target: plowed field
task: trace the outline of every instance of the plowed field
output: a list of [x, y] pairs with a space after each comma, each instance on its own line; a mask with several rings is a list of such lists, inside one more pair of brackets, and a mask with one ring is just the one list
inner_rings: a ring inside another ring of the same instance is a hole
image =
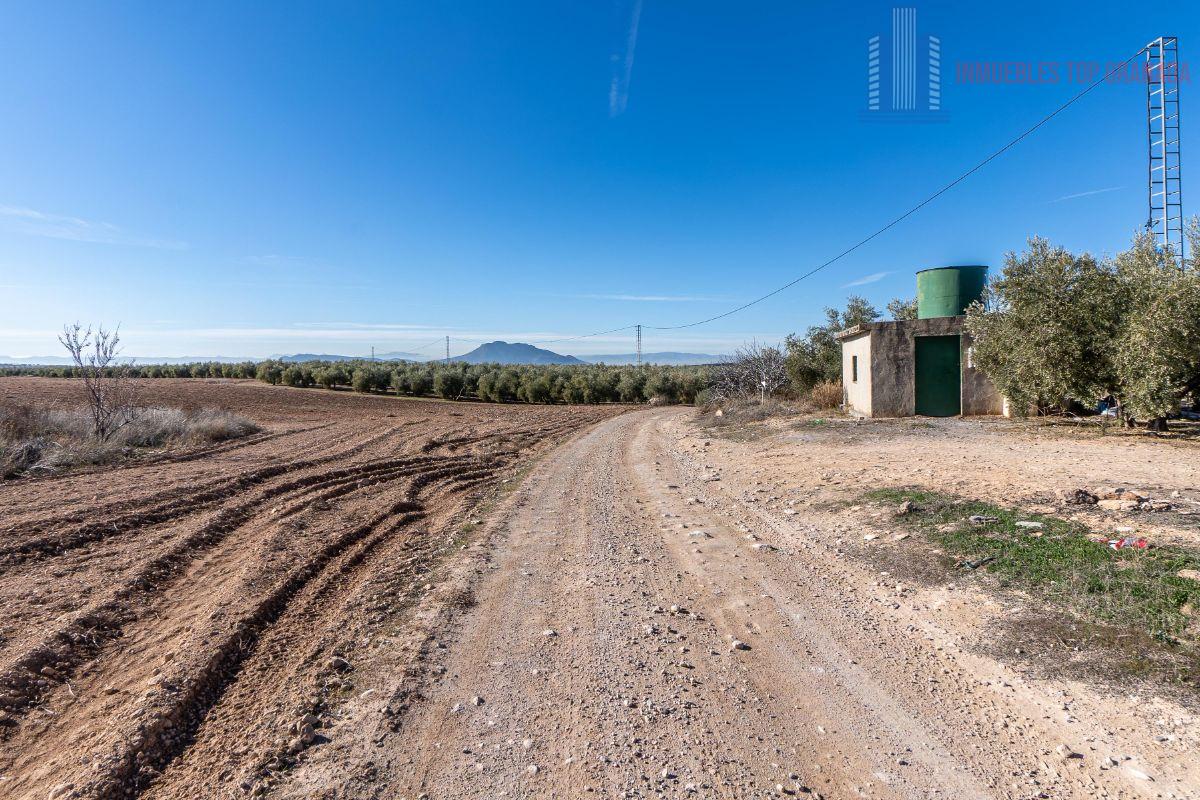
[[[474, 515], [506, 481], [547, 448], [620, 409], [497, 406], [419, 401], [272, 387], [248, 381], [148, 381], [140, 397], [149, 404], [226, 408], [257, 421], [262, 433], [200, 450], [161, 454], [110, 467], [0, 483], [0, 734], [0, 796], [10, 798], [83, 797], [218, 797], [261, 791], [322, 738], [323, 714], [354, 691], [351, 664], [382, 630], [396, 631], [432, 584], [443, 554], [458, 550]], [[54, 379], [0, 378], [0, 397], [17, 402], [74, 404], [74, 384]]]

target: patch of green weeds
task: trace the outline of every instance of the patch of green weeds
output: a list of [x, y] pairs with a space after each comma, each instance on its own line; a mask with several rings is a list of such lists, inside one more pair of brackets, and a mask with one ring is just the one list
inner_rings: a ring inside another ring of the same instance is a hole
[[[1129, 626], [1170, 646], [1196, 636], [1196, 609], [1200, 609], [1200, 582], [1178, 576], [1180, 569], [1200, 569], [1200, 552], [1172, 546], [1115, 550], [1102, 541], [1095, 541], [1087, 527], [1075, 522], [926, 491], [881, 488], [867, 493], [866, 500], [898, 506], [908, 500], [914, 509], [897, 517], [899, 524], [919, 530], [967, 569], [983, 569], [1003, 587], [1014, 587], [1073, 611], [1081, 617], [1102, 623]], [[1040, 530], [1017, 525], [1021, 521], [1041, 523]]]

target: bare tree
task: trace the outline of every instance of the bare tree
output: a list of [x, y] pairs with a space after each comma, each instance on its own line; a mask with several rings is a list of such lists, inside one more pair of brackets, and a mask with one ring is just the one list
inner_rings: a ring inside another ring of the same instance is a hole
[[90, 324], [86, 328], [78, 322], [65, 326], [58, 340], [67, 349], [84, 385], [94, 433], [98, 441], [106, 441], [135, 418], [136, 398], [128, 366], [118, 363], [120, 341], [119, 330], [109, 331], [98, 325], [94, 332]]
[[757, 396], [761, 402], [787, 384], [788, 380], [785, 356], [781, 350], [752, 341], [738, 349], [710, 373], [709, 395], [716, 400], [748, 399]]

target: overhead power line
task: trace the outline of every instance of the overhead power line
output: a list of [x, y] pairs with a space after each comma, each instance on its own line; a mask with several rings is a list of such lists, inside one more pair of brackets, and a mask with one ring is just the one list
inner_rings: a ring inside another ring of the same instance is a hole
[[[637, 329], [666, 331], [686, 329], [703, 325], [737, 314], [785, 291], [834, 264], [896, 226], [958, 185], [1031, 135], [1146, 52], [1147, 45], [1138, 50], [998, 149], [906, 211], [836, 255], [790, 281], [758, 297], [725, 312], [699, 320], [683, 324], [662, 326], [630, 324], [607, 330], [578, 335], [532, 341], [531, 344], [546, 344], [573, 341]], [[420, 350], [445, 340], [440, 338], [412, 350]]]
[[946, 193], [1029, 136], [1126, 66], [1145, 52], [1147, 47], [1143, 47], [1126, 59], [1000, 148], [899, 216], [828, 260], [789, 282], [755, 299], [723, 313], [697, 321], [673, 326], [644, 326], [653, 330], [676, 330], [699, 326], [725, 318], [758, 304], [790, 288], [830, 266], [897, 225]]
[[439, 336], [438, 338], [416, 347], [409, 347], [408, 350], [412, 352], [419, 351], [440, 343], [444, 342], [444, 337]]
[[609, 334], [627, 330], [631, 330], [637, 327], [636, 323], [617, 328], [586, 334], [552, 339], [536, 340], [529, 343], [534, 344], [543, 344], [576, 340]]

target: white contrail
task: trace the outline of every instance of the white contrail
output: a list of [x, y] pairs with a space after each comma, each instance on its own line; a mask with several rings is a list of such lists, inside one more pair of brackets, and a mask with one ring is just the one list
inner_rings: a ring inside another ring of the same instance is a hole
[[1095, 195], [1106, 193], [1119, 190], [1124, 187], [1111, 187], [1072, 194], [1057, 198], [1048, 202], [1055, 203]]
[[884, 271], [870, 274], [845, 284], [840, 288], [849, 288], [871, 284], [879, 281], [891, 273]]
[[630, 25], [628, 32], [622, 70], [620, 74], [613, 74], [609, 95], [610, 117], [617, 116], [625, 111], [627, 104], [632, 73], [642, 5], [642, 0], [636, 0], [633, 9]]

